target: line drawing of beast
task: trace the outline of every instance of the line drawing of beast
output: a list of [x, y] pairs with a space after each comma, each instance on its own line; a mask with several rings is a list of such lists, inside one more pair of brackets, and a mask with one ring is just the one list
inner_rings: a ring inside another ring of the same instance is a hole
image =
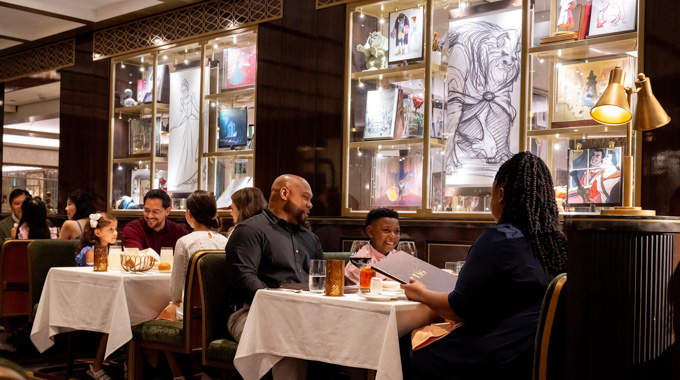
[[520, 74], [521, 35], [518, 30], [502, 28], [496, 24], [485, 21], [478, 21], [452, 27], [449, 32], [449, 50], [447, 96], [447, 131], [451, 140], [446, 143], [445, 161], [447, 174], [451, 174], [462, 166], [461, 153], [471, 159], [478, 159], [487, 164], [499, 164], [511, 157], [509, 137], [516, 117], [516, 111], [511, 102], [514, 85]]

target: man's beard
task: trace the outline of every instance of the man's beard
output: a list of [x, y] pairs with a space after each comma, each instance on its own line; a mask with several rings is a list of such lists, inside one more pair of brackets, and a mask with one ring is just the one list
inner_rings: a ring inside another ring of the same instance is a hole
[[294, 204], [289, 201], [284, 204], [284, 210], [288, 215], [292, 215], [296, 221], [298, 225], [303, 225], [306, 219], [305, 211], [298, 207]]

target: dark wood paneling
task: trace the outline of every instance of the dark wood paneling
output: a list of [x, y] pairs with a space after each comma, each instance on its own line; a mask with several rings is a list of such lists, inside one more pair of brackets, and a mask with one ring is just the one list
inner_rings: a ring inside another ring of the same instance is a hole
[[680, 99], [677, 95], [680, 87], [680, 72], [677, 67], [680, 60], [680, 39], [676, 38], [680, 31], [680, 23], [676, 20], [680, 10], [680, 1], [652, 1], [646, 0], [645, 5], [645, 13], [644, 70], [646, 75], [650, 77], [654, 93], [671, 118], [670, 124], [658, 129], [644, 133], [642, 147], [642, 206], [647, 209], [653, 209], [663, 215], [680, 215], [680, 191], [675, 193], [676, 189], [680, 189]]
[[[4, 103], [5, 83], [0, 81], [0, 108], [3, 112], [0, 112], [0, 136], [4, 136], [4, 109], [5, 101]], [[2, 158], [4, 153], [3, 150], [3, 144], [0, 144], [0, 162], [2, 162]], [[2, 177], [0, 174], [0, 189], [2, 189]], [[0, 172], [2, 168], [0, 164]]]
[[258, 35], [258, 52], [256, 166], [255, 186], [261, 188], [267, 197], [272, 182], [279, 174], [290, 173], [300, 175], [308, 180], [315, 195], [312, 216], [338, 216], [340, 212], [340, 198], [342, 147], [342, 121], [344, 46], [345, 25], [343, 5], [316, 12], [313, 2], [299, 1], [286, 1], [284, 5], [284, 19], [260, 25]]
[[92, 62], [92, 36], [89, 34], [76, 37], [76, 65], [61, 70], [60, 127], [59, 171], [59, 212], [63, 214], [67, 195], [75, 189], [83, 189], [93, 194], [97, 208], [102, 211], [106, 209], [107, 180], [108, 162], [107, 158], [108, 146], [109, 82], [109, 59]]

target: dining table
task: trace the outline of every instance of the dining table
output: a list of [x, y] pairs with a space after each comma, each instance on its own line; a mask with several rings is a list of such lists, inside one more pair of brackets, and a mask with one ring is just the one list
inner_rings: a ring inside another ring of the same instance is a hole
[[428, 307], [420, 303], [408, 300], [403, 295], [395, 294], [390, 301], [369, 301], [359, 293], [334, 297], [297, 290], [285, 289], [262, 289], [257, 291], [249, 312], [233, 363], [244, 380], [260, 379], [284, 356], [376, 371], [376, 379], [402, 380], [399, 338], [415, 329], [436, 321], [437, 317]]
[[60, 333], [81, 330], [105, 333], [109, 334], [105, 354], [105, 358], [132, 339], [132, 326], [155, 318], [168, 304], [170, 300], [169, 286], [170, 280], [170, 272], [160, 272], [156, 269], [135, 273], [122, 270], [110, 270], [96, 273], [92, 267], [53, 267], [48, 273], [38, 306], [30, 337], [35, 347], [42, 353], [54, 344], [54, 336]]

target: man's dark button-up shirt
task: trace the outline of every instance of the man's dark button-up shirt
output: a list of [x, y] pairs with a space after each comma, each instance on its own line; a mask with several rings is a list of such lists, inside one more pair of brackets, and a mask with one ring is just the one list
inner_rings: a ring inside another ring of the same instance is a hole
[[303, 227], [289, 224], [284, 220], [279, 218], [266, 208], [262, 213], [248, 219], [237, 226], [232, 233], [225, 248], [227, 259], [227, 274], [230, 284], [231, 304], [239, 306], [244, 303], [251, 304], [257, 289], [274, 288], [285, 283], [303, 283], [308, 281], [309, 259], [323, 259], [323, 253], [318, 237], [310, 231]]

